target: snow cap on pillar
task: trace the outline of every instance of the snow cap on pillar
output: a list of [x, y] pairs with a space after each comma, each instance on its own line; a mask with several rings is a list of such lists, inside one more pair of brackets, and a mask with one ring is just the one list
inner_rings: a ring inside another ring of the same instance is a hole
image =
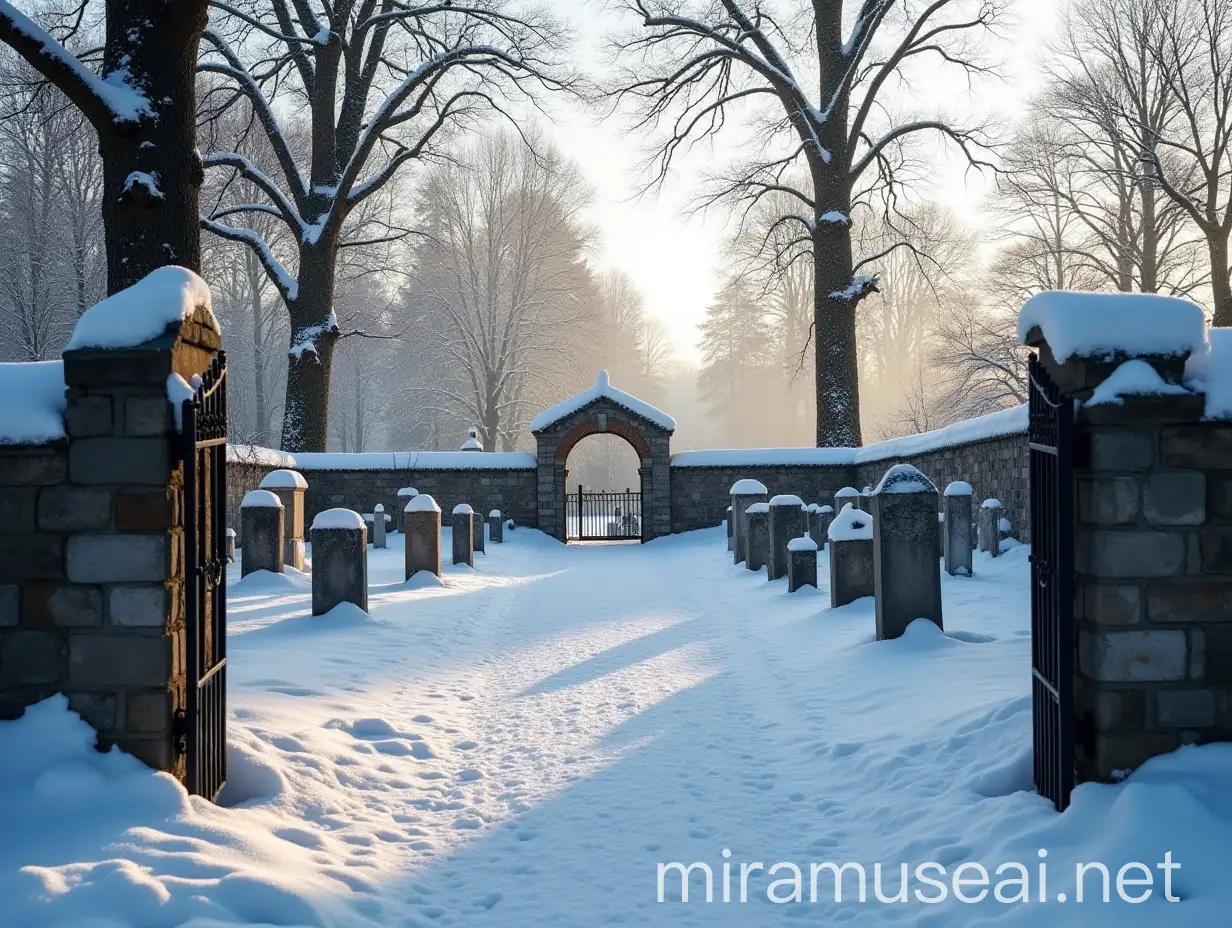
[[732, 486], [729, 492], [730, 495], [750, 495], [763, 494], [767, 493], [766, 486], [756, 479], [748, 478], [743, 478], [735, 482]]
[[911, 464], [901, 463], [892, 466], [883, 476], [876, 487], [872, 492], [873, 495], [915, 493], [937, 493], [936, 487], [927, 476]]
[[944, 496], [948, 497], [965, 496], [973, 496], [974, 492], [973, 488], [969, 483], [962, 481], [954, 481], [947, 485], [944, 492]]

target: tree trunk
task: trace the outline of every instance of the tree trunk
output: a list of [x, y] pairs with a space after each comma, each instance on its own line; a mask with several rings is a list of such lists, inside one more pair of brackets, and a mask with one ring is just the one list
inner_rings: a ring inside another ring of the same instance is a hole
[[254, 253], [250, 250], [245, 253], [245, 269], [250, 298], [250, 306], [253, 330], [254, 386], [254, 402], [258, 441], [265, 443], [268, 439], [269, 417], [267, 394], [267, 374], [268, 346], [265, 339], [263, 303], [260, 290], [262, 270]]
[[286, 395], [281, 447], [286, 452], [323, 452], [327, 450], [330, 379], [333, 353], [339, 334], [333, 310], [336, 251], [330, 241], [320, 240], [314, 244], [301, 246], [299, 253], [299, 280], [297, 296], [286, 301], [291, 323], [290, 345], [288, 358]]
[[107, 246], [108, 288], [109, 295], [132, 285], [160, 266], [175, 264], [200, 271], [200, 242], [198, 196], [204, 172], [196, 146], [195, 95], [198, 42], [207, 20], [206, 0], [179, 0], [174, 5], [161, 0], [108, 0], [106, 38], [103, 58], [105, 74], [127, 68], [133, 83], [149, 99], [152, 112], [138, 120], [100, 133], [103, 179], [102, 213]]
[[1219, 230], [1214, 237], [1208, 239], [1208, 250], [1211, 267], [1211, 285], [1213, 301], [1213, 327], [1232, 327], [1232, 285], [1229, 274], [1229, 257], [1228, 234], [1225, 230]]
[[1154, 293], [1158, 291], [1159, 271], [1159, 234], [1157, 214], [1154, 150], [1145, 145], [1143, 149], [1151, 151], [1152, 157], [1140, 159], [1145, 175], [1139, 182], [1138, 186], [1141, 205], [1141, 226], [1142, 234], [1140, 280], [1140, 290], [1145, 293]]

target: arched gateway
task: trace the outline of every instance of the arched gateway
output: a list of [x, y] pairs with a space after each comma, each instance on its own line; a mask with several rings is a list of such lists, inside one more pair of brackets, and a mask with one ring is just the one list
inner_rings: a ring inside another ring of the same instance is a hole
[[566, 501], [566, 463], [570, 450], [582, 439], [590, 435], [604, 433], [618, 435], [631, 445], [639, 460], [641, 513], [639, 517], [642, 541], [670, 534], [670, 439], [675, 427], [674, 419], [650, 405], [611, 385], [606, 371], [600, 371], [593, 386], [557, 404], [535, 417], [530, 426], [537, 442], [539, 529], [563, 541], [569, 537]]

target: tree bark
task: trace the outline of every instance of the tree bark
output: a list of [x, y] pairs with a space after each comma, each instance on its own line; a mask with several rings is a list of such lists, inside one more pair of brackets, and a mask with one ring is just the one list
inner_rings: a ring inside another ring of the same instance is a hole
[[291, 322], [286, 394], [281, 447], [286, 452], [325, 452], [328, 444], [328, 413], [332, 359], [339, 332], [333, 312], [336, 252], [332, 242], [322, 239], [315, 243], [303, 243], [299, 250], [299, 282], [295, 297], [286, 300]]
[[1232, 284], [1229, 273], [1229, 255], [1228, 232], [1220, 230], [1208, 238], [1208, 251], [1211, 268], [1211, 284], [1213, 303], [1213, 327], [1232, 327]]

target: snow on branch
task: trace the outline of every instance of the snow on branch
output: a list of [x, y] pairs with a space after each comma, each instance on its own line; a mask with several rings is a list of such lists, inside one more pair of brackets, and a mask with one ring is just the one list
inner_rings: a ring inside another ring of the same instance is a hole
[[257, 255], [267, 273], [285, 301], [290, 302], [294, 301], [298, 295], [298, 282], [277, 258], [261, 235], [251, 229], [227, 225], [207, 217], [202, 217], [200, 221], [202, 228], [230, 241], [247, 244]]

